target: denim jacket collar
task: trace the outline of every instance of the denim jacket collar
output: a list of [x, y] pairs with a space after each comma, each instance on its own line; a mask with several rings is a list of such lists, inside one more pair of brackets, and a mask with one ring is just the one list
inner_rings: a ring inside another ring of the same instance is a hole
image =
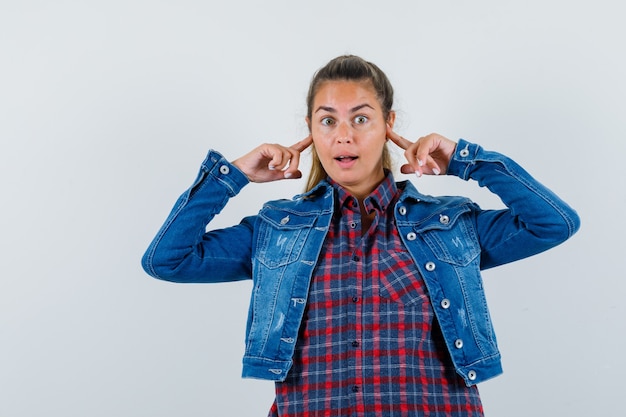
[[403, 191], [401, 195], [400, 201], [426, 202], [429, 203], [439, 204], [441, 202], [438, 198], [428, 195], [420, 193], [414, 185], [413, 183], [407, 180], [396, 183], [398, 188]]
[[[405, 180], [404, 181], [396, 182], [396, 187], [402, 191], [400, 199], [402, 201], [411, 200], [415, 202], [425, 202], [437, 204], [441, 201], [439, 199], [430, 195], [423, 194], [419, 192], [412, 182]], [[320, 195], [323, 195], [333, 190], [333, 185], [326, 179], [321, 181], [309, 191], [296, 195], [293, 199], [310, 199]], [[393, 180], [390, 173], [389, 177]]]

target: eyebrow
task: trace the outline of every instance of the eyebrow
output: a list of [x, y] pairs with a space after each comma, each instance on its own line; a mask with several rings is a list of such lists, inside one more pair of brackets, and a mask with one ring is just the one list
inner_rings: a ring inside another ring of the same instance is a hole
[[[316, 113], [321, 110], [326, 111], [331, 113], [335, 113], [338, 112], [334, 108], [327, 106], [320, 106], [315, 110], [315, 114]], [[353, 113], [363, 108], [368, 107], [373, 110], [375, 110], [372, 106], [366, 103], [360, 105], [353, 107], [355, 108], [350, 109], [350, 112]]]

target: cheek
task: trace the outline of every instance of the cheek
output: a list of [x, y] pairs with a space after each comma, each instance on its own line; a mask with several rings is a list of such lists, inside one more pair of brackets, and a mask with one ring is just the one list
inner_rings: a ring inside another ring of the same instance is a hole
[[377, 148], [381, 149], [385, 146], [387, 142], [386, 131], [382, 132], [378, 132], [374, 133], [370, 136], [369, 144], [370, 144], [372, 148]]
[[318, 130], [316, 132], [315, 130], [311, 133], [312, 135], [313, 145], [316, 149], [319, 155], [324, 154], [329, 152], [331, 142], [329, 141], [328, 137]]
[[326, 129], [317, 125], [312, 127], [311, 132], [312, 137], [313, 136], [314, 140], [321, 141], [326, 139], [329, 135], [328, 129]]
[[325, 160], [327, 157], [327, 149], [320, 140], [314, 137], [313, 140], [313, 148], [317, 156], [317, 157], [322, 164], [324, 164]]

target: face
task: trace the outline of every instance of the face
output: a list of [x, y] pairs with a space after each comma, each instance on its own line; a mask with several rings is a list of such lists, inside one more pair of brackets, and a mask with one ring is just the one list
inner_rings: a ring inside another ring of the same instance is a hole
[[392, 128], [395, 115], [392, 111], [386, 121], [382, 109], [374, 89], [369, 81], [328, 81], [322, 84], [314, 98], [311, 119], [307, 119], [311, 132], [316, 151], [322, 165], [329, 176], [359, 199], [363, 199], [373, 191], [384, 179], [384, 173], [382, 159], [383, 149], [387, 140], [386, 135], [386, 127], [389, 122]]

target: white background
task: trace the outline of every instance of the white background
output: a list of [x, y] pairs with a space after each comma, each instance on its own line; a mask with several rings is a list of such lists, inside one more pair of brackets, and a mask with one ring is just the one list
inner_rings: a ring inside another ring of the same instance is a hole
[[[625, 330], [624, 209], [626, 205], [623, 162], [626, 155], [624, 24], [618, 1], [599, 0], [483, 1], [210, 1], [188, 0], [28, 1], [0, 0], [0, 179], [2, 199], [0, 222], [0, 417], [65, 416], [265, 416], [274, 396], [271, 382], [239, 379], [250, 282], [210, 285], [165, 283], [149, 278], [140, 268], [140, 258], [179, 194], [191, 184], [208, 148], [216, 148], [231, 160], [264, 141], [290, 144], [306, 136], [304, 97], [313, 72], [338, 54], [355, 53], [378, 64], [389, 76], [397, 92], [398, 132], [411, 139], [435, 131], [457, 140], [460, 136], [511, 156], [578, 210], [583, 222], [581, 231], [571, 240], [547, 253], [484, 273], [486, 286], [504, 360], [505, 375], [480, 385], [487, 416], [611, 416], [622, 414]], [[230, 225], [257, 211], [264, 200], [294, 195], [303, 188], [302, 180], [247, 187], [216, 221], [216, 226]], [[424, 193], [468, 195], [487, 208], [500, 203], [475, 185], [452, 178], [412, 179]]]

